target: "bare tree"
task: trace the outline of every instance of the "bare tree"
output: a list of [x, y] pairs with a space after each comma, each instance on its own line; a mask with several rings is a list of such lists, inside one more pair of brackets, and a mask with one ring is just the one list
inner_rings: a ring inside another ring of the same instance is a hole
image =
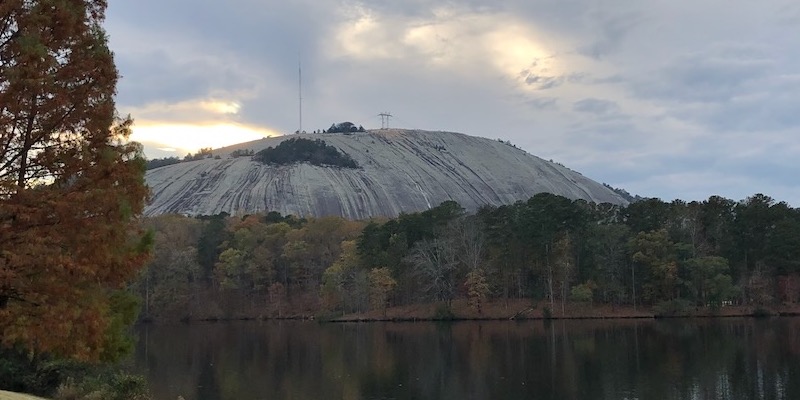
[[470, 271], [473, 271], [480, 268], [483, 264], [486, 250], [486, 240], [484, 230], [480, 220], [474, 216], [465, 216], [453, 220], [448, 224], [447, 233], [455, 248], [455, 255], [458, 261]]
[[423, 291], [437, 301], [445, 301], [450, 304], [455, 294], [458, 262], [454, 247], [449, 240], [437, 239], [424, 240], [417, 242], [406, 260], [412, 265], [419, 280]]

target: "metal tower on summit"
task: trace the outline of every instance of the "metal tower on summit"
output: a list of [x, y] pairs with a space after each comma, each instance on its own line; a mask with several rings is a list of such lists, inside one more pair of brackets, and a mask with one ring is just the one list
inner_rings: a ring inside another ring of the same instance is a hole
[[302, 126], [302, 71], [301, 62], [302, 61], [298, 60], [298, 90], [299, 112], [299, 126], [298, 133], [303, 133]]
[[389, 120], [392, 116], [392, 114], [388, 112], [383, 112], [379, 114], [378, 114], [381, 118], [381, 129], [388, 129], [389, 127]]

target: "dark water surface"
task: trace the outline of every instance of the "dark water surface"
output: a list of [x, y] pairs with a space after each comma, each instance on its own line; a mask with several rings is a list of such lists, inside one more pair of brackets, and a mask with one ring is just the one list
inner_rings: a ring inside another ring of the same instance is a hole
[[186, 400], [311, 399], [748, 399], [800, 399], [800, 318], [734, 319], [625, 320], [425, 323], [370, 323], [320, 324], [313, 322], [235, 322], [139, 327], [135, 368], [148, 376], [155, 399], [175, 400], [181, 394]]

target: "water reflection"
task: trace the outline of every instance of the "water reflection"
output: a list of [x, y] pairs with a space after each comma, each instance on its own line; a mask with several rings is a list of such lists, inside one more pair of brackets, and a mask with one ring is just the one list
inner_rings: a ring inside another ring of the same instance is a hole
[[319, 324], [312, 322], [247, 322], [140, 327], [135, 365], [148, 376], [156, 399], [174, 399], [180, 394], [188, 400], [249, 399], [650, 399], [800, 399], [800, 319], [705, 319], [660, 321], [628, 320], [429, 323], [379, 323]]

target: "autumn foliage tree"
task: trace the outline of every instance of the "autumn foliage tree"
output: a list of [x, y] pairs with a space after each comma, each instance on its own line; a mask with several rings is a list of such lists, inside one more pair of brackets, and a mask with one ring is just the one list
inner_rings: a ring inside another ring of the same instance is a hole
[[465, 284], [469, 301], [469, 304], [471, 308], [481, 314], [483, 306], [487, 300], [490, 294], [490, 288], [485, 276], [485, 272], [480, 267], [472, 270], [467, 274]]
[[374, 309], [381, 310], [386, 317], [386, 309], [389, 296], [391, 292], [397, 284], [395, 280], [391, 275], [391, 271], [386, 267], [374, 268], [368, 274], [370, 286], [370, 302], [373, 308]]
[[118, 75], [102, 24], [106, 4], [105, 0], [3, 0], [0, 4], [0, 339], [4, 346], [22, 348], [34, 354], [44, 352], [86, 360], [113, 358], [120, 349], [117, 332], [125, 326], [120, 308], [119, 291], [136, 273], [147, 257], [147, 238], [136, 229], [137, 217], [142, 211], [147, 195], [143, 177], [145, 165], [139, 144], [127, 142], [132, 121], [116, 117], [114, 98]]

